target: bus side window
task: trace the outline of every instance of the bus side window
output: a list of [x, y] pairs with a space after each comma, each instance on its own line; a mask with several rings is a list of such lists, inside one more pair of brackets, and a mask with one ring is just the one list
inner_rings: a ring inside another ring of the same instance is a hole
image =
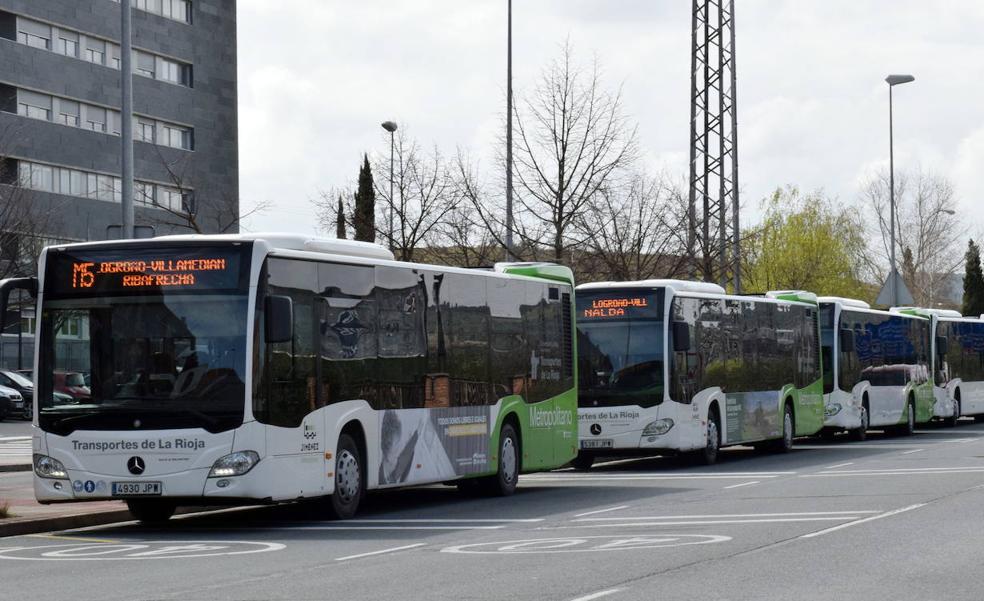
[[318, 266], [318, 284], [319, 305], [316, 335], [318, 339], [318, 374], [322, 403], [327, 404], [351, 400], [364, 400], [375, 407], [379, 396], [375, 371], [378, 352], [378, 312], [375, 288], [375, 275], [373, 267], [325, 263]]

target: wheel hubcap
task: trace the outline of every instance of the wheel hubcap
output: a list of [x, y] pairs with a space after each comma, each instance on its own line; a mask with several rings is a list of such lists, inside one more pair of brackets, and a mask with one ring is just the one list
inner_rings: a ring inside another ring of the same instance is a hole
[[908, 425], [910, 429], [914, 429], [914, 414], [911, 403], [907, 408], [908, 416], [907, 414], [908, 420]]
[[863, 406], [861, 412], [861, 429], [866, 430], [869, 424], [869, 419], [867, 411]]
[[787, 410], [784, 417], [784, 439], [788, 447], [792, 445], [793, 433], [792, 416]]
[[338, 457], [336, 468], [336, 491], [343, 503], [348, 504], [357, 496], [360, 488], [361, 480], [359, 467], [357, 459], [347, 450], [343, 450]]
[[501, 459], [502, 463], [502, 472], [504, 480], [508, 483], [512, 482], [516, 475], [516, 448], [512, 437], [506, 437], [502, 443]]
[[707, 435], [708, 439], [706, 445], [708, 452], [712, 455], [716, 454], [718, 445], [717, 427], [715, 422], [713, 420], [708, 422]]

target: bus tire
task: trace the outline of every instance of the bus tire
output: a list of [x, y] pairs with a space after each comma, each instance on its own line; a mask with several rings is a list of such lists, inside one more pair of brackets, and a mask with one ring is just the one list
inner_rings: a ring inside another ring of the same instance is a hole
[[792, 407], [788, 399], [784, 404], [781, 438], [776, 441], [773, 447], [775, 451], [782, 453], [786, 453], [791, 451], [793, 447], [793, 442], [795, 435], [793, 413]]
[[896, 428], [896, 434], [903, 436], [910, 436], [914, 434], [915, 428], [915, 405], [914, 400], [911, 395], [906, 405], [906, 418], [904, 423]]
[[341, 433], [338, 442], [335, 469], [335, 481], [334, 492], [330, 497], [329, 510], [336, 519], [343, 520], [352, 518], [357, 511], [365, 490], [365, 471], [361, 453], [354, 439], [348, 433]]
[[590, 470], [595, 460], [595, 455], [581, 452], [570, 462], [572, 466], [575, 470], [584, 471]]
[[720, 432], [719, 419], [715, 409], [711, 409], [708, 415], [707, 421], [705, 447], [695, 454], [699, 463], [705, 465], [712, 465], [718, 462], [720, 447]]
[[154, 524], [158, 525], [166, 523], [174, 514], [176, 507], [174, 503], [159, 499], [132, 499], [127, 501], [127, 507], [131, 515], [137, 520], [144, 524]]
[[984, 422], [984, 414], [980, 414], [973, 416], [975, 423], [979, 423]]
[[944, 422], [947, 427], [953, 427], [957, 425], [958, 420], [960, 416], [960, 409], [961, 411], [959, 396], [954, 401], [954, 413], [951, 417], [945, 418]]
[[519, 437], [514, 426], [508, 422], [503, 424], [500, 431], [498, 455], [498, 468], [496, 474], [482, 479], [482, 484], [485, 492], [492, 496], [510, 496], [515, 492], [521, 468], [521, 451]]
[[861, 411], [861, 425], [850, 432], [851, 440], [859, 442], [866, 440], [867, 436], [867, 430], [870, 424], [870, 419], [867, 402], [862, 404]]

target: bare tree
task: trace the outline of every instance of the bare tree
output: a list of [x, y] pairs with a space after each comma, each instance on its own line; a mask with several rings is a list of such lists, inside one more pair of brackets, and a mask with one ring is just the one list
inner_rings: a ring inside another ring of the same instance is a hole
[[626, 281], [662, 277], [677, 277], [684, 274], [689, 264], [686, 251], [687, 200], [681, 188], [673, 185], [664, 177], [650, 177], [643, 174], [637, 174], [624, 183], [600, 188], [576, 222], [577, 229], [584, 234], [586, 252], [576, 264], [579, 282], [606, 279]]
[[[917, 304], [933, 308], [944, 301], [946, 282], [957, 273], [964, 260], [964, 241], [970, 232], [966, 219], [956, 213], [957, 205], [953, 186], [945, 176], [921, 170], [898, 174], [895, 179], [896, 225], [896, 256], [897, 266], [903, 274]], [[887, 277], [890, 252], [889, 175], [885, 172], [878, 172], [863, 184], [861, 196], [873, 219], [872, 238], [874, 245], [868, 267], [880, 283]], [[907, 269], [903, 269], [906, 254], [911, 256]]]
[[541, 226], [549, 237], [536, 241], [551, 248], [554, 261], [563, 261], [568, 245], [578, 245], [592, 233], [573, 228], [580, 214], [588, 209], [596, 194], [607, 188], [613, 188], [621, 172], [632, 164], [637, 156], [636, 128], [630, 125], [622, 113], [621, 93], [609, 93], [603, 87], [600, 67], [596, 60], [588, 70], [575, 65], [572, 46], [568, 41], [562, 48], [561, 56], [548, 65], [529, 97], [517, 103], [514, 120], [516, 124], [518, 147], [515, 157], [515, 172], [519, 186], [517, 203], [524, 220]]
[[[163, 201], [159, 198], [154, 199], [154, 210], [150, 215], [150, 223], [178, 231], [186, 230], [190, 233], [204, 234], [209, 233], [226, 233], [238, 231], [242, 222], [252, 216], [264, 213], [273, 205], [268, 201], [260, 201], [250, 209], [243, 211], [240, 199], [222, 191], [217, 192], [204, 178], [196, 178], [191, 168], [190, 155], [185, 155], [172, 159], [165, 156], [161, 149], [155, 146], [160, 162], [167, 174], [168, 179], [181, 196], [182, 200], [179, 206]], [[135, 201], [139, 201], [135, 192]]]

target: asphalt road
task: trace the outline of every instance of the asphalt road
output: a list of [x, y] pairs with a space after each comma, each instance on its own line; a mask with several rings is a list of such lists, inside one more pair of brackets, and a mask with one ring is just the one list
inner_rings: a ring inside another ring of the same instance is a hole
[[911, 439], [874, 436], [865, 443], [802, 441], [790, 455], [768, 455], [745, 449], [728, 450], [717, 467], [697, 467], [669, 458], [606, 463], [588, 472], [561, 471], [524, 477], [518, 494], [508, 499], [465, 499], [449, 486], [375, 494], [357, 521], [326, 522], [314, 505], [228, 511], [174, 519], [166, 529], [151, 529], [132, 524], [0, 540], [0, 599], [381, 599], [462, 600], [469, 599], [594, 600], [749, 600], [753, 599], [974, 600], [984, 599], [984, 570], [980, 570], [984, 520], [984, 426], [965, 420], [954, 429], [927, 427]]

